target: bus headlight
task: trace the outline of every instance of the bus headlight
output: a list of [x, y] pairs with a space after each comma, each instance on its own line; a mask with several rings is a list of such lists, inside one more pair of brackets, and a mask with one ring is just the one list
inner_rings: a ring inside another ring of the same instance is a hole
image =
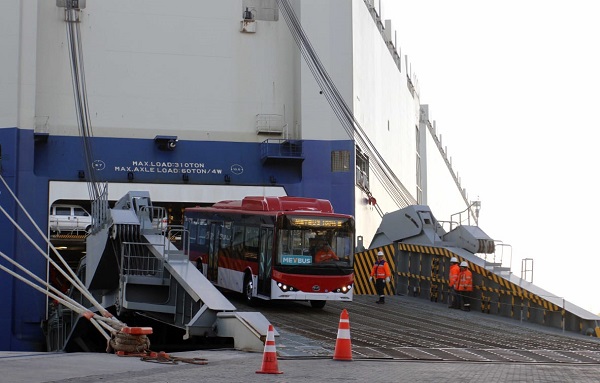
[[340, 293], [345, 293], [349, 292], [352, 288], [352, 284], [348, 284], [348, 285], [343, 286], [334, 290], [335, 292]]
[[299, 290], [293, 287], [294, 286], [289, 286], [280, 282], [278, 282], [277, 285], [281, 290], [285, 292], [290, 291], [296, 291]]

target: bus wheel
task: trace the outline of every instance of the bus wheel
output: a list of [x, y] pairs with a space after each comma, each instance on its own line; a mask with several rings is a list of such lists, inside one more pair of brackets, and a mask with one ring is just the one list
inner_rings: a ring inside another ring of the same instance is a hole
[[246, 274], [244, 280], [244, 296], [247, 303], [251, 305], [255, 302], [255, 298], [253, 296], [253, 282], [250, 274]]
[[311, 300], [310, 303], [312, 308], [318, 309], [322, 309], [325, 306], [326, 302], [325, 300]]

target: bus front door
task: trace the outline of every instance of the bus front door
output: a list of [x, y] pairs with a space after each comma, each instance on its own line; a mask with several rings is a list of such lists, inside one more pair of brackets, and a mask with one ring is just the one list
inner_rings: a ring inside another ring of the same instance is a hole
[[218, 282], [218, 256], [220, 245], [221, 229], [222, 227], [220, 223], [212, 223], [210, 226], [208, 254], [207, 277], [210, 281], [214, 282]]
[[271, 274], [273, 262], [273, 227], [262, 227], [260, 237], [259, 263], [259, 267], [257, 293], [261, 295], [270, 296], [271, 292]]

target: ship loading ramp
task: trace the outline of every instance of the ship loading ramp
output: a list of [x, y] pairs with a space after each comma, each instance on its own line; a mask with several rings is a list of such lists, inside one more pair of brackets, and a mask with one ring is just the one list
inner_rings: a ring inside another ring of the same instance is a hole
[[460, 225], [447, 233], [435, 218], [427, 205], [412, 205], [384, 216], [368, 250], [355, 254], [355, 294], [375, 294], [374, 285], [368, 282], [369, 273], [379, 250], [383, 251], [394, 275], [394, 280], [386, 289], [386, 294], [410, 295], [440, 303], [446, 307], [449, 301], [448, 278], [451, 257], [457, 257], [459, 262], [466, 261], [473, 274], [473, 291], [471, 295], [471, 310], [479, 310], [485, 313], [548, 326], [582, 334], [600, 337], [600, 317], [513, 274], [509, 266], [504, 266], [502, 260], [505, 246], [492, 239], [479, 227]]
[[[87, 289], [102, 306], [129, 326], [153, 327], [153, 335], [149, 337], [152, 343], [171, 350], [202, 347], [232, 346], [239, 350], [262, 352], [269, 325], [268, 320], [259, 312], [238, 312], [235, 307], [188, 259], [186, 251], [189, 245], [188, 236], [182, 226], [161, 227], [159, 218], [165, 216], [164, 208], [153, 206], [148, 192], [132, 191], [123, 196], [110, 210], [107, 200], [94, 201], [92, 212], [94, 217], [92, 231], [86, 242], [86, 254], [80, 262], [77, 273]], [[53, 306], [49, 314], [46, 331], [49, 351], [104, 351], [107, 343], [94, 330], [85, 318], [61, 306]], [[75, 293], [72, 298], [89, 308], [89, 301]]]

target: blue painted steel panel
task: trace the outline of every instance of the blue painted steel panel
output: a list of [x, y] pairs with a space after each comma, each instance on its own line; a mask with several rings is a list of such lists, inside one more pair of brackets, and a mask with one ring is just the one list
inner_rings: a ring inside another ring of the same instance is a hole
[[[14, 316], [13, 298], [15, 282], [11, 276], [4, 271], [0, 271], [0, 303], [2, 306], [3, 315], [0, 316], [0, 350], [11, 350], [11, 343], [13, 340], [12, 331]], [[17, 137], [17, 129], [10, 129], [4, 128], [0, 130], [0, 147], [1, 151], [0, 166], [0, 170], [3, 177], [10, 187], [14, 188], [15, 181], [14, 177], [16, 166], [15, 158]], [[15, 229], [2, 213], [0, 217], [0, 231], [1, 235], [0, 246], [0, 251], [14, 259], [15, 247]], [[0, 204], [9, 214], [14, 215], [14, 210], [15, 206], [10, 195], [6, 191], [3, 183], [0, 187]], [[0, 264], [13, 271], [14, 267], [10, 263], [0, 258]]]
[[[185, 173], [188, 184], [225, 184], [225, 175], [229, 175], [231, 185], [271, 185], [272, 179], [285, 188], [288, 195], [329, 199], [336, 212], [354, 215], [354, 144], [351, 140], [341, 141], [302, 141], [302, 161], [271, 160], [267, 162], [261, 161], [261, 143], [194, 141], [179, 140], [173, 151], [161, 150], [153, 139], [92, 138], [93, 163], [100, 181], [125, 182], [130, 171], [134, 176], [132, 183], [143, 182], [181, 184]], [[79, 181], [79, 170], [85, 170], [83, 147], [80, 137], [49, 135], [47, 142], [34, 142], [33, 130], [11, 129], [0, 129], [0, 143], [2, 147], [2, 174], [43, 231], [47, 230], [48, 210], [48, 185], [50, 180]], [[0, 317], [0, 350], [41, 350], [44, 342], [39, 323], [45, 318], [45, 296], [4, 272], [0, 276], [0, 297], [5, 315]], [[0, 217], [1, 250], [42, 278], [46, 279], [46, 262], [5, 217]], [[2, 186], [0, 203], [30, 234], [35, 232], [24, 215], [18, 211], [16, 204]], [[349, 171], [331, 172], [331, 150], [347, 150], [350, 154]], [[40, 247], [45, 248], [37, 234], [32, 234]]]
[[[44, 340], [40, 325], [45, 316], [45, 296], [7, 273], [0, 272], [0, 298], [3, 314], [0, 320], [0, 350], [25, 351], [32, 350], [43, 351]], [[47, 180], [35, 177], [33, 173], [33, 132], [29, 130], [21, 130], [16, 129], [0, 129], [0, 145], [2, 145], [2, 176], [36, 222], [43, 222], [42, 231], [47, 224]], [[0, 217], [0, 231], [2, 238], [0, 249], [3, 253], [38, 276], [45, 279], [46, 271], [46, 261], [2, 213]], [[46, 247], [29, 220], [2, 184], [0, 188], [0, 204], [8, 213], [36, 242], [42, 248]], [[13, 265], [2, 259], [0, 262], [6, 267], [21, 274]]]
[[[194, 184], [224, 184], [224, 176], [229, 175], [231, 185], [270, 185], [273, 177], [278, 185], [283, 185], [289, 195], [323, 198], [331, 200], [337, 212], [353, 215], [354, 166], [353, 160], [347, 172], [331, 172], [331, 150], [349, 150], [352, 159], [354, 146], [352, 141], [303, 141], [303, 155], [306, 160], [291, 163], [284, 161], [273, 161], [264, 164], [261, 160], [260, 143], [219, 142], [211, 141], [187, 141], [179, 140], [175, 149], [171, 151], [160, 150], [153, 139], [135, 139], [93, 138], [93, 166], [99, 180], [111, 182], [122, 182], [127, 180], [128, 173], [133, 173], [134, 182], [181, 183], [184, 173], [188, 178], [188, 182]], [[37, 144], [35, 154], [35, 174], [54, 180], [77, 180], [78, 171], [85, 170], [84, 157], [80, 138], [49, 136], [47, 144]]]

